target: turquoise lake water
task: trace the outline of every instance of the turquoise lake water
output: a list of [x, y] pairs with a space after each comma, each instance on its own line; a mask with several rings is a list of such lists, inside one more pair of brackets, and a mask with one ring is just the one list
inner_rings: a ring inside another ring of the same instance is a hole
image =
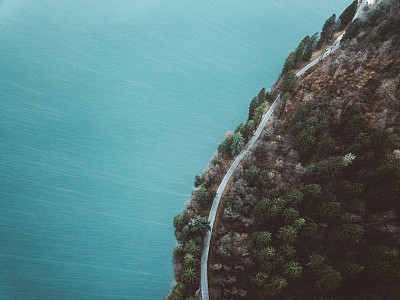
[[192, 190], [194, 174], [200, 173], [228, 130], [232, 130], [247, 118], [248, 103], [262, 87], [269, 88], [277, 78], [285, 58], [304, 36], [319, 31], [326, 19], [334, 12], [339, 13], [352, 1], [338, 0], [232, 1], [80, 0], [0, 0], [0, 299], [159, 299], [168, 294], [173, 284], [172, 248], [176, 245], [172, 224], [173, 216], [179, 213]]

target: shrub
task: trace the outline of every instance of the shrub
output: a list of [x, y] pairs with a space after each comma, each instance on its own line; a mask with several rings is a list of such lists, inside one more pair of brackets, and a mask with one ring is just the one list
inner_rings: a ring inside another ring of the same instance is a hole
[[281, 97], [281, 103], [285, 105], [289, 98], [290, 98], [290, 94], [291, 93], [287, 92]]
[[243, 130], [242, 134], [246, 142], [252, 137], [255, 128], [255, 124], [253, 120], [250, 120], [246, 122], [243, 128]]
[[233, 135], [231, 134], [227, 136], [223, 143], [221, 143], [218, 147], [218, 151], [222, 154], [229, 157], [230, 155], [231, 157], [231, 147], [233, 140]]
[[194, 186], [197, 187], [198, 187], [202, 184], [204, 180], [203, 179], [200, 175], [196, 174], [195, 177]]

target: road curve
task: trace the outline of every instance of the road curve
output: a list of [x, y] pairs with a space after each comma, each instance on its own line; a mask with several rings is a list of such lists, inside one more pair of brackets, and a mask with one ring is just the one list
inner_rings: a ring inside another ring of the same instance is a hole
[[[201, 258], [201, 296], [202, 300], [209, 300], [207, 268], [208, 262], [208, 257], [212, 232], [217, 211], [222, 195], [230, 179], [238, 165], [252, 147], [261, 134], [262, 131], [269, 120], [276, 107], [280, 100], [280, 94], [279, 94], [265, 115], [264, 115], [253, 136], [249, 141], [244, 148], [236, 157], [234, 161], [228, 170], [219, 186], [210, 211], [208, 220], [210, 221], [211, 230], [206, 233], [204, 240], [204, 247]], [[324, 53], [311, 62], [298, 72], [295, 74], [300, 77], [305, 72], [324, 58], [339, 48], [341, 39], [342, 39], [344, 34], [341, 34], [335, 41], [332, 46], [328, 48]], [[365, 6], [365, 4], [372, 0], [363, 0], [358, 9], [356, 15], [358, 14], [361, 8]]]

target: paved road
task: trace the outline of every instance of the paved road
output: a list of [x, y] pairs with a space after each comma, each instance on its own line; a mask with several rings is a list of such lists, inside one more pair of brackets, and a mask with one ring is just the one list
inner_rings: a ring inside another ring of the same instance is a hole
[[[254, 135], [245, 147], [235, 159], [231, 166], [225, 175], [218, 189], [211, 208], [209, 216], [211, 231], [207, 232], [204, 239], [204, 247], [201, 259], [201, 295], [203, 300], [209, 300], [208, 287], [208, 278], [207, 273], [208, 257], [212, 232], [217, 211], [221, 198], [226, 186], [238, 165], [252, 147], [261, 134], [262, 131], [269, 120], [276, 107], [280, 100], [280, 94], [279, 94], [267, 112], [263, 117]], [[340, 42], [343, 37], [343, 34], [337, 38], [331, 47], [327, 48], [325, 52], [298, 72], [296, 75], [300, 76], [310, 68], [339, 48]], [[358, 15], [361, 8], [367, 3], [374, 0], [363, 0], [358, 9], [356, 15]]]

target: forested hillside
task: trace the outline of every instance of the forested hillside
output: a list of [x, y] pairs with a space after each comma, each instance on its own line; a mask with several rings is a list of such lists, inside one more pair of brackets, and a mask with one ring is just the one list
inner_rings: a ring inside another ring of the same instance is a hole
[[[240, 126], [221, 144], [207, 171], [195, 178], [196, 190], [184, 213], [174, 218], [177, 237], [181, 244], [175, 251], [178, 283], [168, 299], [191, 299], [198, 288], [199, 270], [199, 258], [202, 248], [202, 236], [208, 230], [206, 216], [216, 188], [233, 156], [239, 152], [252, 134], [263, 113], [278, 93], [282, 95], [280, 104], [254, 148], [238, 168], [224, 195], [214, 229], [208, 268], [211, 299], [400, 299], [400, 106], [400, 14], [396, 1], [385, 1], [364, 12], [363, 16], [350, 23], [356, 9], [357, 0], [338, 18], [334, 15], [328, 19], [318, 40], [316, 35], [304, 39], [286, 61], [280, 79], [268, 93], [263, 88], [250, 104], [248, 121]], [[330, 44], [346, 28], [340, 48], [308, 71], [299, 80], [294, 71], [313, 58], [313, 54]]]

